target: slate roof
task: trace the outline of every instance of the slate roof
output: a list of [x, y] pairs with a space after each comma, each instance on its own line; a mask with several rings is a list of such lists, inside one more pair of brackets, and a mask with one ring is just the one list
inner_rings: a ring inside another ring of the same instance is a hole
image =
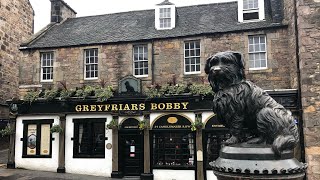
[[222, 33], [240, 31], [278, 27], [284, 25], [277, 23], [273, 23], [269, 20], [249, 23], [239, 23], [237, 16], [238, 7], [236, 2], [230, 2], [226, 3], [220, 3], [181, 7], [177, 7], [176, 28], [169, 30], [155, 30], [155, 23], [154, 10], [150, 10], [134, 11], [94, 16], [71, 18], [59, 24], [54, 25], [49, 28], [40, 35], [28, 43], [20, 45], [25, 49], [54, 48], [59, 47], [78, 46], [104, 44], [120, 42], [130, 42], [157, 39], [180, 37], [194, 36], [218, 33]]

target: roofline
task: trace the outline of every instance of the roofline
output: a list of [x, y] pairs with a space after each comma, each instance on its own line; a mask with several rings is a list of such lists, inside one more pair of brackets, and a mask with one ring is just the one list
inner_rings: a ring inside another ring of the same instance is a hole
[[211, 33], [211, 32], [196, 34], [180, 36], [175, 36], [159, 38], [155, 38], [143, 39], [127, 41], [120, 41], [110, 42], [100, 43], [80, 44], [75, 45], [57, 46], [49, 47], [37, 48], [39, 47], [32, 48], [26, 47], [22, 47], [18, 50], [24, 51], [25, 50], [50, 49], [63, 48], [74, 47], [89, 46], [106, 45], [122, 43], [135, 42], [149, 41], [158, 40], [181, 38], [199, 36], [203, 36], [219, 34], [225, 34], [243, 32], [252, 31], [273, 29], [277, 29], [288, 28], [288, 25], [286, 24], [281, 24], [277, 26], [273, 26], [258, 28], [246, 29], [236, 30], [230, 31], [216, 32]]
[[65, 2], [63, 1], [65, 0], [59, 0], [72, 11], [76, 14], [78, 13]]

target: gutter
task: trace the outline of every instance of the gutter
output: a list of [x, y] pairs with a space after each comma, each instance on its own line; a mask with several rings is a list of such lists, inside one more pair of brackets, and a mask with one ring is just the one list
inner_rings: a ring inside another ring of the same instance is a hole
[[[299, 46], [299, 33], [297, 21], [298, 16], [297, 15], [297, 0], [293, 0], [294, 6], [294, 18], [295, 44], [295, 48], [296, 64], [297, 72], [298, 90], [298, 99], [297, 104], [298, 102], [299, 119], [302, 120], [303, 116], [302, 102], [301, 89], [301, 76], [300, 65]], [[299, 126], [300, 134], [301, 139], [300, 137], [301, 154], [301, 159], [305, 162], [306, 162], [305, 155], [304, 135], [304, 127], [303, 120], [300, 128]]]

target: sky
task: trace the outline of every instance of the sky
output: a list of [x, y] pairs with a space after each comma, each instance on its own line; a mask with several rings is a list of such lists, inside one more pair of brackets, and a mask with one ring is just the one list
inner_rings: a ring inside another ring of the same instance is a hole
[[[107, 14], [119, 12], [131, 11], [135, 10], [139, 10], [154, 9], [155, 5], [160, 3], [165, 0], [64, 0], [67, 4], [77, 12], [77, 17], [89, 16], [96, 15]], [[35, 33], [37, 32], [47, 25], [50, 21], [50, 0], [29, 0], [34, 10], [35, 14], [34, 20], [35, 22]], [[168, 0], [173, 3], [178, 7], [182, 6], [186, 6], [200, 4], [205, 4], [221, 2], [236, 1], [234, 0]]]

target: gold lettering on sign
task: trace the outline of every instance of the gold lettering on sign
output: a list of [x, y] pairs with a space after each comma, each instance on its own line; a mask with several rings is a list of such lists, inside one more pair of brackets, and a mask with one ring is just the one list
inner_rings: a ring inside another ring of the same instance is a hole
[[[78, 112], [97, 112], [97, 111], [101, 112], [106, 111], [104, 112], [115, 111], [123, 111], [121, 110], [128, 111], [138, 111], [138, 110], [142, 111], [146, 109], [146, 105], [145, 103], [142, 103], [138, 104], [113, 104], [93, 105], [76, 105], [75, 107], [75, 111]], [[188, 109], [189, 102], [176, 102], [172, 103], [168, 102], [170, 103], [150, 103], [150, 109], [151, 111], [160, 110], [179, 110], [184, 109], [184, 110]]]

